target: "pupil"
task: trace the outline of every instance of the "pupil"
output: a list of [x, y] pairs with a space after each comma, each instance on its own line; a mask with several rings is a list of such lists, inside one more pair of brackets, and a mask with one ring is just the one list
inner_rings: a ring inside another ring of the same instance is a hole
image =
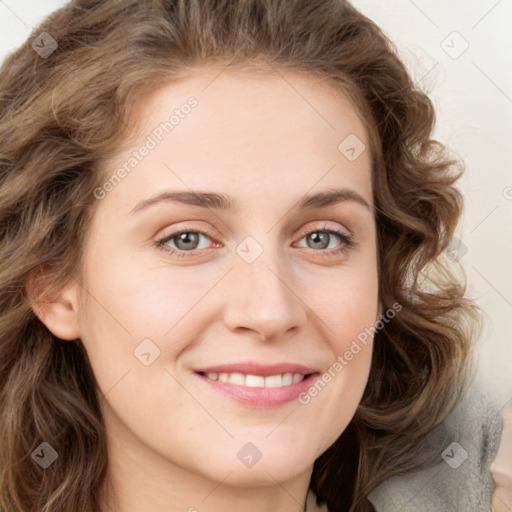
[[197, 238], [197, 236], [196, 234], [188, 233], [181, 233], [183, 234], [179, 235], [179, 243], [184, 242], [185, 244], [185, 248], [187, 248], [186, 244], [190, 244], [190, 242], [198, 241], [193, 239]]
[[[316, 232], [310, 235], [313, 240], [314, 243], [321, 243], [319, 244], [323, 247], [320, 248], [325, 248], [325, 244], [325, 240], [327, 240], [327, 237], [325, 233]], [[324, 243], [322, 243], [322, 239], [324, 239], [323, 241]]]

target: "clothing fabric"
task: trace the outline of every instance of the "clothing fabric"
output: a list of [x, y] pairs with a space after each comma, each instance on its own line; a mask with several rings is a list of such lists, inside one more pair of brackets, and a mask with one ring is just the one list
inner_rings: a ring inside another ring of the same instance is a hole
[[[377, 512], [512, 512], [512, 405], [502, 412], [485, 390], [472, 388], [446, 421], [431, 433], [423, 445], [425, 450], [433, 450], [439, 454], [435, 463], [429, 466], [404, 475], [390, 477], [372, 491], [368, 497]], [[308, 494], [306, 512], [330, 512], [325, 505], [318, 505], [311, 489]]]

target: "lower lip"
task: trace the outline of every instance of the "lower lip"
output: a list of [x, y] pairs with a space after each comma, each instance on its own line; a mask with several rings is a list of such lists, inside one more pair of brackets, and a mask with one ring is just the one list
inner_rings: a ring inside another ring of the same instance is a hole
[[262, 407], [276, 407], [295, 400], [298, 396], [309, 388], [319, 375], [319, 373], [313, 373], [300, 382], [286, 386], [277, 388], [255, 387], [250, 387], [212, 380], [201, 374], [195, 373], [199, 378], [215, 390], [226, 395], [239, 402], [245, 404]]

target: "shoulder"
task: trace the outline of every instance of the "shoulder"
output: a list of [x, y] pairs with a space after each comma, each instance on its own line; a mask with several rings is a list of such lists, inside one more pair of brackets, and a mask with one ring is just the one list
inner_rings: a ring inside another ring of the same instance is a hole
[[502, 426], [501, 412], [487, 391], [473, 385], [466, 394], [461, 402], [443, 424], [433, 431], [424, 444], [424, 450], [432, 450], [438, 454], [434, 465], [402, 475], [390, 477], [372, 491], [368, 497], [377, 512], [414, 512], [476, 510], [489, 511], [494, 487], [490, 467], [497, 454]]

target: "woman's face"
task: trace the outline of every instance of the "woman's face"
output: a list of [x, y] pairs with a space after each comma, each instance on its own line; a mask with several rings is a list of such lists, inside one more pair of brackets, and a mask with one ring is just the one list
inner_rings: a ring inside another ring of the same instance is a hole
[[[138, 106], [144, 127], [136, 142], [109, 163], [104, 182], [116, 173], [117, 178], [97, 191], [98, 201], [83, 257], [82, 288], [74, 283], [77, 334], [85, 345], [101, 392], [104, 417], [112, 446], [150, 470], [185, 472], [219, 482], [228, 476], [231, 485], [265, 485], [274, 479], [281, 482], [311, 470], [314, 460], [336, 440], [354, 415], [367, 381], [371, 358], [371, 337], [363, 344], [357, 336], [374, 325], [379, 316], [376, 233], [372, 206], [371, 161], [365, 130], [347, 97], [311, 78], [291, 73], [237, 74], [204, 68], [180, 81], [153, 92]], [[322, 194], [340, 190], [336, 200], [322, 200]]]

